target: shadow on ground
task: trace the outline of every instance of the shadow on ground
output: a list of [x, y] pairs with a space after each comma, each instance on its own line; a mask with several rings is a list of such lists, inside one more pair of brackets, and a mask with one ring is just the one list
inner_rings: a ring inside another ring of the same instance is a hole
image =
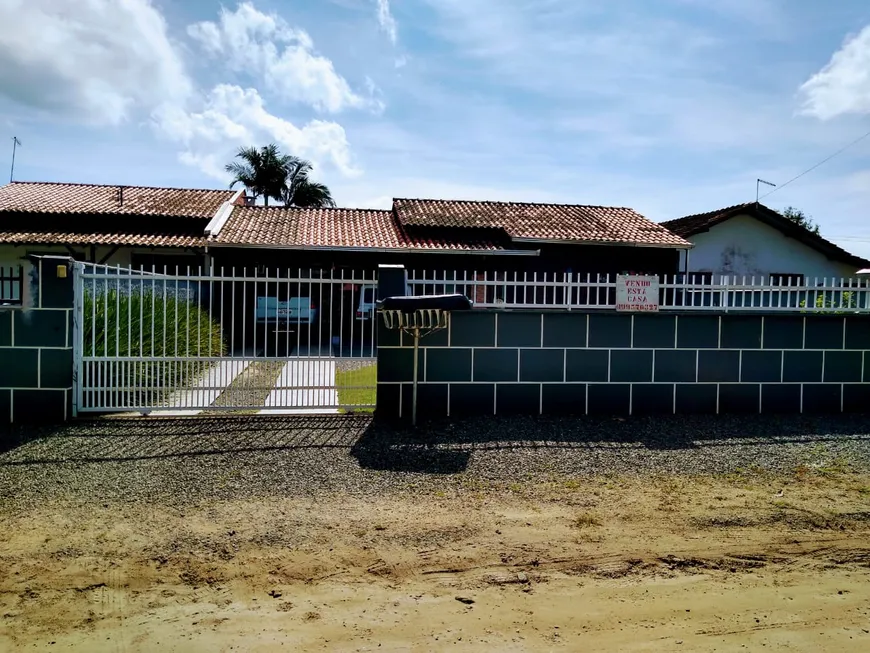
[[111, 418], [84, 420], [56, 426], [6, 428], [0, 439], [5, 444], [0, 457], [0, 467], [65, 463], [117, 462], [224, 454], [310, 449], [345, 449], [363, 469], [434, 474], [451, 474], [464, 471], [475, 451], [530, 449], [647, 450], [702, 449], [734, 444], [775, 445], [849, 439], [870, 441], [870, 426], [865, 416], [685, 416], [632, 418], [552, 417], [480, 418], [430, 423], [416, 429], [376, 421], [369, 415], [278, 416], [225, 416], [178, 418]]

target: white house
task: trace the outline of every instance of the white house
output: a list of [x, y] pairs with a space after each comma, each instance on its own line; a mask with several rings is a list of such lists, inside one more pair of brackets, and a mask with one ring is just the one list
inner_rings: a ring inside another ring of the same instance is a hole
[[765, 279], [763, 283], [812, 284], [815, 279], [852, 278], [859, 269], [870, 267], [870, 261], [852, 254], [820, 236], [796, 224], [770, 208], [758, 203], [746, 203], [706, 213], [688, 216], [662, 223], [669, 230], [694, 244], [692, 249], [681, 253], [681, 269], [706, 277], [724, 275], [744, 276]]

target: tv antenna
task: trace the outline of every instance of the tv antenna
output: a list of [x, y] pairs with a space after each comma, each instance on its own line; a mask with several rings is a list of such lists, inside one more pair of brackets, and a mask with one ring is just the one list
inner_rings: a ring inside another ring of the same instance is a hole
[[16, 136], [12, 136], [13, 143], [12, 156], [12, 160], [10, 174], [10, 183], [12, 183], [14, 176], [15, 156], [17, 147], [22, 145], [21, 141]]
[[759, 194], [760, 184], [764, 184], [775, 188], [776, 184], [766, 181], [762, 179], [758, 178], [756, 185], [756, 205], [759, 201]]

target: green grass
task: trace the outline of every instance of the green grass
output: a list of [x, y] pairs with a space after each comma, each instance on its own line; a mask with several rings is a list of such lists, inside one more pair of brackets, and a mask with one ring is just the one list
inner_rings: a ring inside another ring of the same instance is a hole
[[[350, 409], [360, 412], [373, 412], [374, 408], [369, 407], [376, 405], [377, 365], [370, 365], [362, 368], [346, 371], [336, 370], [336, 383], [340, 404], [346, 410]], [[351, 408], [355, 406], [365, 406], [360, 408]]]

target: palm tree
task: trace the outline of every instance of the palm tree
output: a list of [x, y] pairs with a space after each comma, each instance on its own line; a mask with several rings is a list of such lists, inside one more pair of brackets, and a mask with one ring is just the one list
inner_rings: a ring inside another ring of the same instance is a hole
[[235, 157], [242, 160], [225, 165], [225, 169], [234, 176], [230, 188], [241, 182], [255, 199], [262, 196], [267, 207], [270, 198], [284, 202], [285, 206], [308, 207], [334, 207], [335, 203], [327, 186], [321, 183], [310, 180], [309, 173], [313, 170], [311, 163], [296, 156], [282, 154], [277, 146], [273, 143], [258, 149], [254, 147], [240, 148]]
[[297, 160], [294, 168], [290, 170], [286, 178], [283, 199], [285, 206], [308, 207], [335, 207], [335, 202], [328, 187], [324, 184], [310, 180], [309, 175], [313, 168], [309, 161]]
[[240, 148], [236, 154], [236, 158], [242, 160], [230, 163], [225, 166], [226, 171], [234, 176], [229, 188], [233, 187], [238, 183], [242, 183], [255, 199], [262, 196], [267, 207], [270, 198], [280, 201], [283, 197], [288, 170], [297, 165], [299, 160], [294, 157], [282, 154], [274, 143], [258, 149], [254, 147]]

